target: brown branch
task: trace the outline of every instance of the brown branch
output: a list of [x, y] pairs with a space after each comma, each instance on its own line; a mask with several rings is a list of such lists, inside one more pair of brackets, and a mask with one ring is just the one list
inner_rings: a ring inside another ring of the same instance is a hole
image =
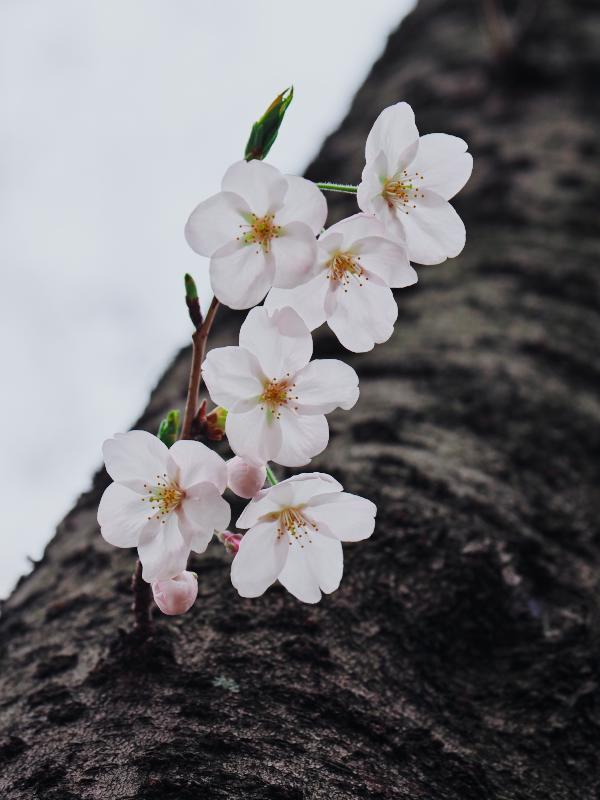
[[192, 424], [197, 412], [198, 396], [202, 378], [201, 366], [205, 356], [207, 339], [219, 306], [219, 300], [213, 298], [207, 315], [200, 327], [196, 329], [192, 337], [192, 360], [183, 422], [180, 437], [182, 439], [192, 439]]

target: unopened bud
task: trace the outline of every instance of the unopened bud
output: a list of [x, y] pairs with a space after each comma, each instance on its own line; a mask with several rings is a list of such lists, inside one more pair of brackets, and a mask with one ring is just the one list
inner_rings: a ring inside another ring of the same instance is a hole
[[198, 593], [198, 583], [196, 574], [185, 570], [173, 578], [152, 583], [152, 590], [155, 603], [162, 612], [167, 615], [173, 615], [184, 614], [191, 608], [195, 601]]
[[246, 146], [245, 155], [246, 162], [255, 159], [261, 160], [265, 158], [276, 139], [286, 111], [293, 98], [293, 86], [278, 95], [258, 121], [254, 123]]
[[225, 435], [225, 425], [228, 411], [221, 407], [217, 407], [205, 416], [204, 423], [204, 428], [207, 438], [212, 441], [221, 441]]
[[232, 533], [228, 531], [220, 532], [217, 537], [225, 547], [230, 554], [234, 555], [238, 552], [240, 543], [242, 538], [241, 534]]
[[161, 421], [157, 436], [167, 447], [171, 447], [178, 438], [180, 427], [180, 412], [175, 409], [168, 412], [167, 417]]
[[263, 488], [266, 478], [266, 466], [256, 466], [246, 462], [241, 458], [236, 456], [227, 461], [227, 482], [230, 489], [238, 496], [247, 499], [251, 499]]

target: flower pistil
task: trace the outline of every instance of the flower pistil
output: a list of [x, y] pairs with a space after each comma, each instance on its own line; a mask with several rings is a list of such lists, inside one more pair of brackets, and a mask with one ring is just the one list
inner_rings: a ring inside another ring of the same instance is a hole
[[148, 516], [148, 520], [155, 519], [160, 520], [164, 524], [169, 513], [177, 509], [181, 503], [185, 496], [185, 492], [173, 481], [167, 479], [166, 472], [161, 475], [156, 475], [157, 480], [156, 485], [143, 484], [149, 496], [140, 498], [150, 504], [151, 515]]
[[272, 239], [277, 238], [281, 235], [281, 226], [275, 224], [275, 215], [271, 213], [259, 218], [254, 214], [250, 214], [246, 217], [248, 224], [238, 226], [243, 229], [247, 228], [237, 240], [241, 240], [244, 244], [255, 244], [262, 248], [263, 253], [269, 253], [271, 249], [271, 243]]

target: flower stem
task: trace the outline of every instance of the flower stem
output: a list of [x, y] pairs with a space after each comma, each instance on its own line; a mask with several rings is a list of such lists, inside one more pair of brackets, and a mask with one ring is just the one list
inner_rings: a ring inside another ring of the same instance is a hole
[[358, 187], [353, 185], [347, 184], [342, 184], [330, 182], [317, 182], [316, 185], [319, 189], [327, 191], [333, 191], [351, 194], [356, 194]]
[[266, 466], [266, 472], [268, 481], [271, 486], [277, 485], [278, 482], [272, 470], [268, 464]]
[[184, 417], [181, 430], [180, 439], [192, 439], [192, 424], [197, 412], [198, 396], [202, 378], [201, 366], [205, 356], [207, 339], [219, 306], [219, 302], [214, 296], [205, 319], [192, 336], [192, 359]]
[[132, 609], [134, 616], [134, 625], [135, 629], [148, 635], [152, 632], [153, 625], [152, 620], [152, 604], [153, 598], [150, 584], [145, 581], [142, 576], [142, 564], [138, 559], [132, 579], [132, 586], [133, 600]]

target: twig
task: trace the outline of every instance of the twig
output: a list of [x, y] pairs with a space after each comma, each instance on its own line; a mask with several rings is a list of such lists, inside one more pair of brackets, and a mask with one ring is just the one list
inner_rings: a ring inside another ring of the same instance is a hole
[[183, 422], [181, 430], [180, 439], [192, 439], [192, 424], [197, 412], [198, 396], [202, 378], [201, 366], [205, 356], [207, 339], [219, 306], [219, 301], [214, 297], [205, 319], [192, 336], [192, 360]]

